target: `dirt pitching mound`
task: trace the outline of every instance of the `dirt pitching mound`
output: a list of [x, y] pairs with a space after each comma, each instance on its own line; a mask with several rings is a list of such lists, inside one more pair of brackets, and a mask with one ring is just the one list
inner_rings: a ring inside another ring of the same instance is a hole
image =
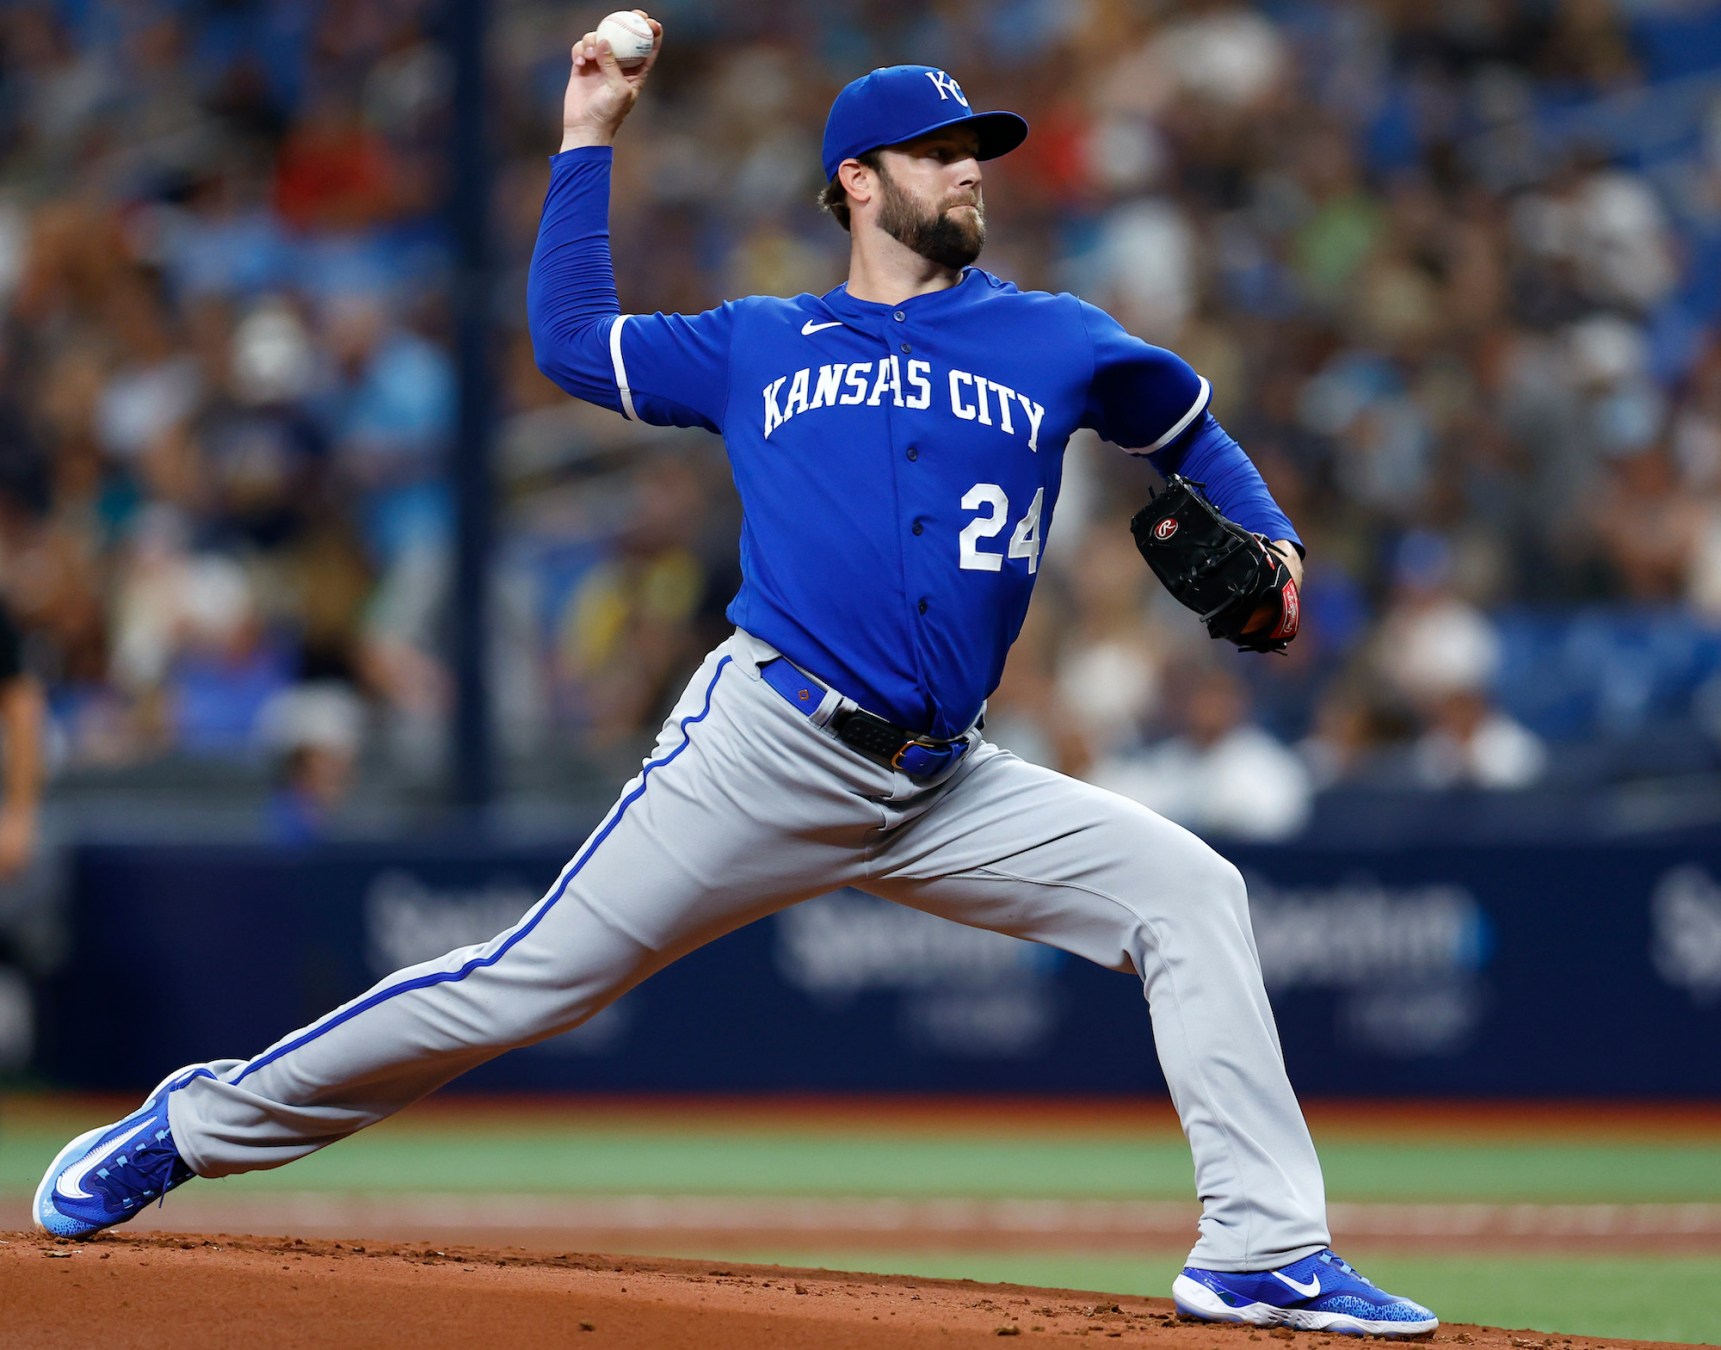
[[[80, 1344], [112, 1349], [173, 1346], [176, 1350], [393, 1347], [421, 1350], [480, 1345], [661, 1347], [665, 1350], [839, 1350], [881, 1347], [996, 1346], [1000, 1339], [1091, 1339], [1104, 1344], [1247, 1350], [1250, 1341], [1294, 1340], [1298, 1346], [1356, 1349], [1357, 1342], [1331, 1336], [1179, 1322], [1168, 1301], [1015, 1286], [692, 1261], [374, 1241], [112, 1233], [77, 1243], [16, 1232], [0, 1234], [0, 1289], [5, 1291], [5, 1345]], [[1476, 1350], [1584, 1350], [1649, 1344], [1452, 1325], [1431, 1339]]]

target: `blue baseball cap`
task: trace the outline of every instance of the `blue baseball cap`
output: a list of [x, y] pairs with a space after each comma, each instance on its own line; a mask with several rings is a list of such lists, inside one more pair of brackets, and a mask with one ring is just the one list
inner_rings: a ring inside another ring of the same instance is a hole
[[993, 159], [1021, 145], [1028, 133], [1028, 123], [1016, 113], [1001, 111], [975, 113], [957, 81], [943, 70], [929, 66], [903, 65], [876, 69], [846, 85], [831, 105], [824, 133], [822, 157], [827, 180], [834, 178], [842, 161], [868, 151], [909, 141], [933, 131], [957, 125], [971, 125], [979, 136], [978, 159]]

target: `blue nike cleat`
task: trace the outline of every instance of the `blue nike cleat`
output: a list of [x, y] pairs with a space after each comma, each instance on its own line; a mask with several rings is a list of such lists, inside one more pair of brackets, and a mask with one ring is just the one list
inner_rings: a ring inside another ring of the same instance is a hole
[[1429, 1335], [1439, 1326], [1437, 1316], [1420, 1304], [1382, 1291], [1327, 1248], [1278, 1270], [1262, 1272], [1223, 1272], [1186, 1267], [1173, 1283], [1173, 1296], [1179, 1312], [1186, 1317], [1352, 1335], [1403, 1338]]
[[34, 1210], [37, 1225], [53, 1235], [71, 1238], [82, 1237], [130, 1219], [152, 1200], [157, 1200], [195, 1175], [179, 1154], [173, 1142], [167, 1108], [169, 1093], [198, 1074], [180, 1070], [157, 1086], [142, 1106], [115, 1124], [98, 1127], [73, 1139], [52, 1162], [35, 1193]]

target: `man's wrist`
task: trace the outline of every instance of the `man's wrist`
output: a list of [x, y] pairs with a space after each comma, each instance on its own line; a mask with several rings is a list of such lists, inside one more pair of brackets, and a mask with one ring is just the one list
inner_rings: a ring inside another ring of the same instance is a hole
[[606, 131], [583, 126], [565, 127], [560, 150], [565, 151], [578, 148], [595, 147], [611, 147], [614, 143], [615, 134], [613, 130]]
[[1268, 546], [1283, 559], [1295, 582], [1300, 590], [1304, 569], [1302, 553], [1294, 541], [1288, 539], [1272, 540]]

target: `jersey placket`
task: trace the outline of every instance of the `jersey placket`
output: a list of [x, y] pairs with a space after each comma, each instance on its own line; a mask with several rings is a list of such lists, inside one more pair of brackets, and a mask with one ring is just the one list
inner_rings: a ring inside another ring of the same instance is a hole
[[[918, 685], [923, 689], [930, 688], [924, 655], [924, 632], [930, 605], [925, 572], [912, 545], [926, 540], [921, 513], [916, 503], [925, 492], [920, 469], [927, 448], [911, 427], [901, 425], [906, 419], [897, 419], [896, 399], [883, 399], [879, 405], [891, 467], [891, 488], [894, 502], [893, 523], [897, 536], [902, 595], [905, 606], [903, 623]], [[884, 343], [888, 360], [896, 360], [899, 397], [906, 380], [906, 366], [914, 348], [907, 335], [908, 315], [901, 305], [886, 314], [872, 332]]]

